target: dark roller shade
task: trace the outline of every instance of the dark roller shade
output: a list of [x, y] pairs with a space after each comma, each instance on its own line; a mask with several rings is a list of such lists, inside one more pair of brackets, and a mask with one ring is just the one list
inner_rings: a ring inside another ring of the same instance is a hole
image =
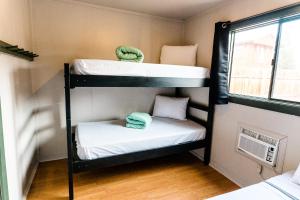
[[212, 85], [213, 93], [212, 91], [214, 103], [217, 104], [228, 104], [229, 95], [228, 86], [228, 76], [229, 60], [228, 62], [229, 56], [229, 38], [230, 22], [219, 22], [215, 24], [215, 29], [213, 49], [212, 60], [211, 72], [210, 76]]

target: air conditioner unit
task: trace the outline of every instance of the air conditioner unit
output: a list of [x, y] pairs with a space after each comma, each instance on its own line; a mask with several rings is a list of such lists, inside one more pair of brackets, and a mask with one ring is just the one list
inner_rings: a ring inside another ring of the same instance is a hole
[[282, 135], [276, 134], [251, 127], [242, 124], [239, 128], [237, 147], [237, 151], [248, 157], [257, 161], [261, 164], [266, 165], [270, 167], [276, 167], [278, 154], [279, 149], [281, 141], [287, 137]]

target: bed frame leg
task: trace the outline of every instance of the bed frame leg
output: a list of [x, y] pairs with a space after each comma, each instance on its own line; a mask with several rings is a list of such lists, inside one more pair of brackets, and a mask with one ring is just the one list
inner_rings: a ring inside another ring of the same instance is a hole
[[204, 163], [207, 165], [209, 165], [211, 157], [211, 153], [212, 139], [213, 130], [214, 112], [214, 105], [210, 105], [214, 103], [209, 103], [209, 109], [207, 119], [207, 124], [206, 131], [207, 129], [206, 138], [206, 146], [204, 152]]
[[74, 199], [74, 195], [73, 180], [73, 172], [70, 171], [70, 168], [69, 171], [69, 200], [73, 200]]
[[204, 154], [204, 163], [205, 165], [209, 165], [210, 161], [211, 152], [210, 147], [205, 147]]
[[206, 145], [204, 155], [204, 163], [207, 165], [209, 165], [211, 158], [212, 139], [213, 131], [214, 118], [215, 106], [215, 94], [214, 85], [211, 81], [209, 89], [209, 102], [207, 120], [207, 124], [206, 131], [207, 129], [206, 136]]
[[74, 194], [73, 175], [73, 161], [72, 142], [72, 138], [71, 119], [71, 113], [70, 94], [70, 71], [69, 64], [65, 64], [64, 66], [65, 84], [65, 96], [66, 116], [66, 123], [67, 141], [68, 161], [68, 173], [69, 193], [69, 200], [73, 200], [74, 198]]

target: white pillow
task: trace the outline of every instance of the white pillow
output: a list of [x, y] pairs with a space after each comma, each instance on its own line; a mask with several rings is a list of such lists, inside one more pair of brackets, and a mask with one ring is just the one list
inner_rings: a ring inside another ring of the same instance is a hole
[[163, 64], [185, 65], [188, 66], [194, 66], [196, 65], [196, 61], [197, 51], [198, 45], [180, 46], [170, 46], [164, 45], [162, 48], [161, 52], [160, 63]]
[[169, 97], [161, 96], [157, 95], [155, 99], [155, 103], [154, 107], [153, 116], [162, 117], [172, 118], [181, 120], [185, 120], [186, 118], [186, 114], [187, 106], [189, 99], [190, 98], [181, 98]]
[[292, 182], [293, 182], [300, 185], [300, 163], [292, 178]]

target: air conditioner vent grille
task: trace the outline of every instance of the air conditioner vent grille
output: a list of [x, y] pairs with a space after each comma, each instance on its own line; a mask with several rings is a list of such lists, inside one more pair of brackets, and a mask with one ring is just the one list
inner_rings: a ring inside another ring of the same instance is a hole
[[241, 136], [240, 139], [240, 144], [239, 148], [242, 150], [244, 150], [262, 159], [266, 158], [265, 157], [265, 152], [267, 151], [267, 147], [264, 145], [251, 140], [245, 137]]
[[259, 135], [255, 132], [251, 130], [244, 128], [242, 128], [242, 133], [244, 133], [244, 134], [249, 136], [253, 138], [257, 138], [257, 135]]
[[261, 133], [258, 137], [258, 141], [259, 140], [263, 142], [267, 143], [271, 145], [274, 145], [274, 147], [277, 143], [278, 142], [274, 139], [265, 135], [261, 135]]

